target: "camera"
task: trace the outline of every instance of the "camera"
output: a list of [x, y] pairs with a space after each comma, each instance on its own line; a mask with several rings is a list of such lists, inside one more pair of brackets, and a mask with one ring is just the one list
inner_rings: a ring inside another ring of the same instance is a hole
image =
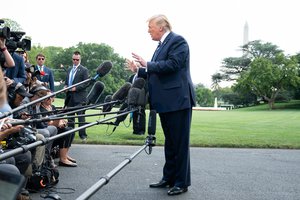
[[[22, 40], [22, 37], [26, 34], [25, 32], [17, 31], [10, 31], [10, 28], [8, 27], [2, 27], [4, 28], [0, 28], [0, 37], [6, 39], [6, 43], [5, 43], [7, 50], [11, 53], [15, 52], [17, 48], [20, 48], [24, 50], [25, 51], [30, 51], [31, 49], [31, 40], [24, 38]], [[5, 58], [2, 52], [0, 52], [0, 62], [3, 63], [5, 62]], [[2, 20], [0, 20], [0, 25], [4, 23], [4, 21]]]
[[[4, 28], [0, 28], [0, 37], [4, 38], [5, 39], [9, 39], [10, 37], [10, 28], [8, 27], [2, 27]], [[3, 23], [5, 22], [2, 20], [0, 20], [0, 25]]]
[[7, 138], [6, 143], [6, 148], [9, 149], [14, 149], [22, 146], [23, 145], [31, 144], [32, 143], [36, 141], [36, 130], [30, 127], [24, 127], [18, 132], [20, 133], [13, 134], [9, 137]]
[[18, 48], [20, 48], [24, 50], [25, 51], [30, 51], [31, 49], [31, 41], [29, 39], [25, 39], [25, 38], [21, 40], [21, 38], [27, 33], [23, 32], [12, 31], [10, 34], [10, 39], [7, 39], [6, 42], [6, 46], [9, 52], [13, 52]]

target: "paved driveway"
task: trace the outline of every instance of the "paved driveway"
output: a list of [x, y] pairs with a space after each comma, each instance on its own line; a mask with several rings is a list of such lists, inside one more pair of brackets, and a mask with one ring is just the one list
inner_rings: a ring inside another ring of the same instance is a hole
[[[154, 147], [151, 155], [147, 155], [144, 151], [140, 154], [129, 164], [111, 179], [109, 183], [101, 188], [91, 199], [96, 200], [159, 200], [170, 199], [203, 200], [294, 200], [300, 200], [300, 150], [251, 149], [204, 148], [191, 148], [192, 181], [192, 185], [187, 193], [177, 196], [171, 197], [167, 195], [167, 189], [153, 189], [148, 186], [151, 182], [156, 182], [161, 178], [164, 161], [162, 147]], [[71, 156], [78, 160], [78, 168], [73, 168], [59, 167], [60, 176], [60, 180], [56, 187], [55, 191], [61, 196], [63, 200], [73, 200], [77, 198], [90, 187], [97, 182], [100, 178], [108, 173], [122, 162], [129, 156], [141, 148], [138, 146], [115, 146], [93, 145], [82, 145], [74, 144], [71, 149]], [[39, 194], [31, 194], [33, 200], [42, 199]]]

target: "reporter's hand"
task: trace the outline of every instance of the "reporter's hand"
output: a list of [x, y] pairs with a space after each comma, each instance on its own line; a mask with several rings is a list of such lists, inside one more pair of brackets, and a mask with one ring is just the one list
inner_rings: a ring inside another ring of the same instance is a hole
[[24, 112], [20, 114], [21, 119], [26, 120], [26, 119], [30, 119], [32, 117], [28, 114], [30, 113]]
[[5, 45], [6, 39], [1, 37], [0, 38], [0, 48], [2, 49], [6, 47]]

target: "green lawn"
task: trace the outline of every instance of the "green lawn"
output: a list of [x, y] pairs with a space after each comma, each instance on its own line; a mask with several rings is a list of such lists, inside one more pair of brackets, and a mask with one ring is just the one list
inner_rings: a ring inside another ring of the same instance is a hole
[[[276, 148], [291, 148], [300, 149], [300, 101], [294, 101], [287, 104], [276, 104], [277, 109], [270, 111], [266, 105], [252, 107], [225, 111], [194, 111], [193, 116], [191, 134], [191, 146], [204, 147], [221, 147]], [[132, 125], [129, 125], [129, 120], [127, 119], [124, 124], [122, 123], [118, 126], [115, 132], [111, 134], [113, 126], [101, 125], [94, 126], [87, 129], [88, 137], [88, 143], [101, 144], [143, 145], [146, 135], [141, 136], [132, 134]], [[164, 139], [158, 117], [157, 124], [157, 131], [156, 133], [158, 145], [163, 145]], [[90, 117], [86, 119], [89, 122], [95, 122], [96, 120], [103, 119], [103, 117]], [[78, 134], [76, 134], [75, 143], [81, 142], [78, 138]], [[61, 100], [57, 100], [56, 105], [61, 105]], [[88, 111], [88, 113], [94, 113], [100, 111]]]

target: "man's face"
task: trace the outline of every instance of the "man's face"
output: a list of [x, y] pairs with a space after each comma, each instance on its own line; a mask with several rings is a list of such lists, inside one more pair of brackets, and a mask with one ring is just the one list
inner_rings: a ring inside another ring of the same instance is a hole
[[16, 97], [13, 102], [14, 106], [16, 107], [20, 106], [21, 103], [24, 98], [24, 97], [17, 93], [16, 92]]
[[157, 25], [155, 20], [153, 20], [149, 22], [148, 27], [148, 32], [150, 35], [152, 39], [152, 40], [157, 41], [159, 41], [164, 33], [163, 30], [163, 28], [162, 27]]
[[78, 55], [74, 54], [72, 57], [73, 66], [74, 65], [76, 66], [80, 64], [80, 59], [81, 59], [80, 55]]
[[39, 56], [38, 56], [36, 60], [38, 65], [40, 66], [44, 65], [45, 61], [45, 57]]

